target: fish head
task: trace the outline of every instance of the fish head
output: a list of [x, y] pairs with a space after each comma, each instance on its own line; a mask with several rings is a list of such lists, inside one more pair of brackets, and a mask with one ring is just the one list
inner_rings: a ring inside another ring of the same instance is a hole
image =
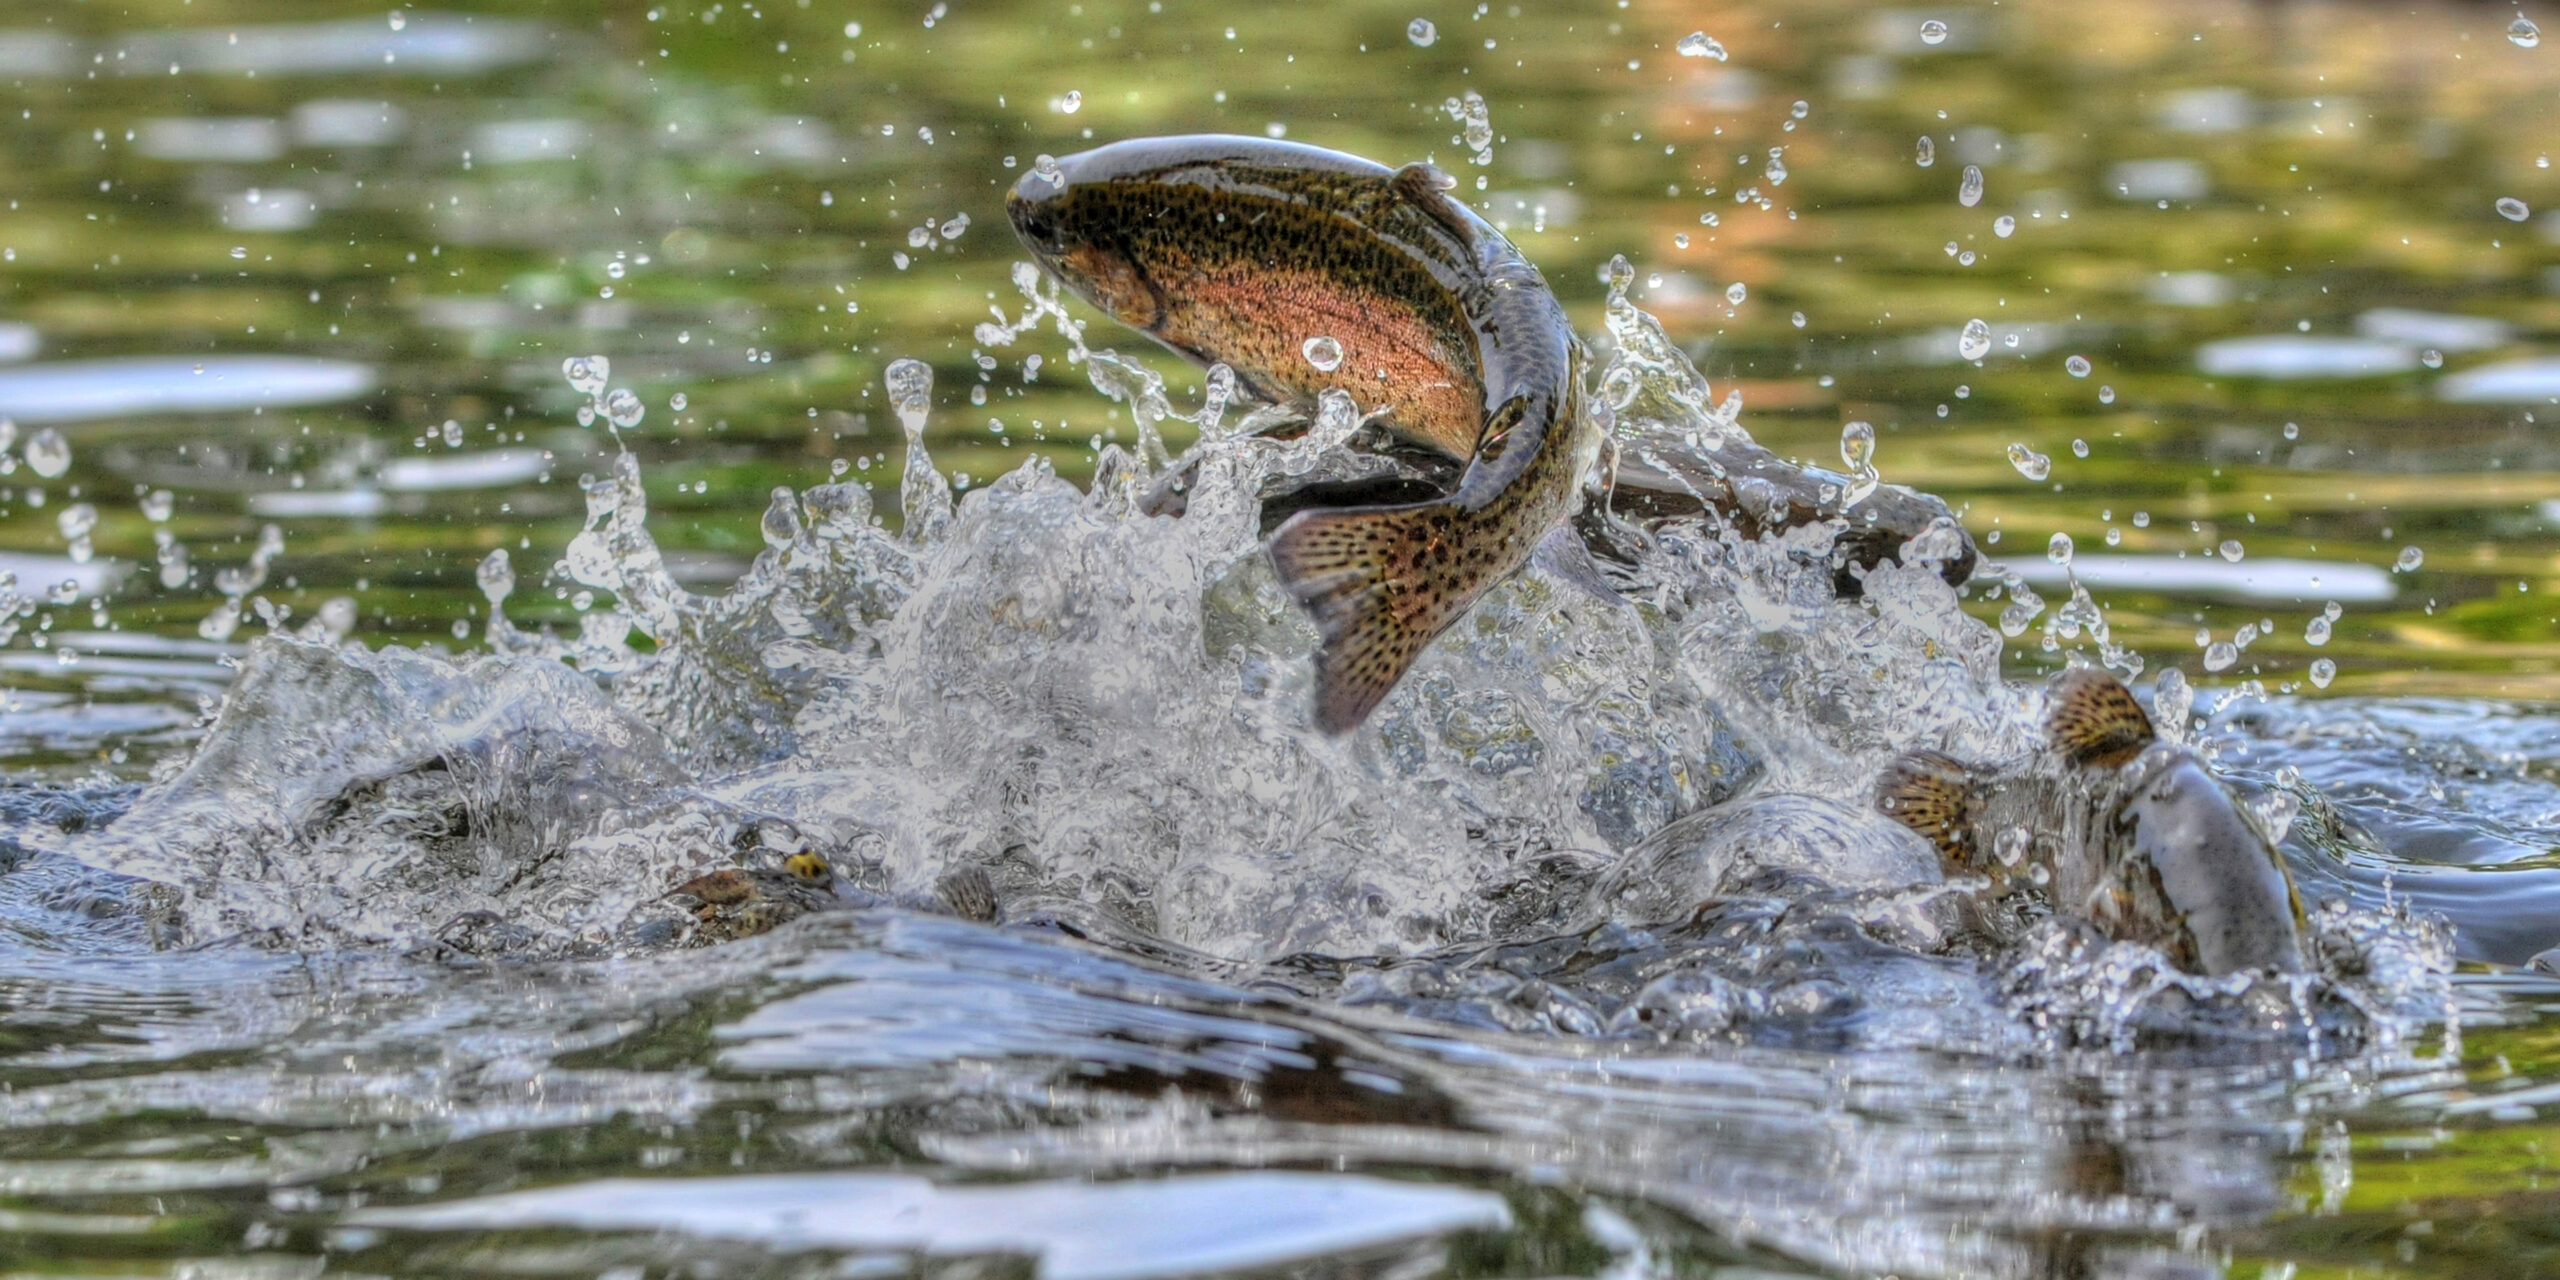
[[2146, 922], [2168, 941], [2164, 948], [2209, 976], [2259, 968], [2287, 972], [2302, 969], [2300, 904], [2279, 853], [2268, 837], [2195, 751], [2180, 744], [2155, 744], [2119, 770], [2114, 817], [2092, 851], [2111, 862], [2105, 881], [2126, 887], [2117, 897], [2156, 919]]
[[1083, 172], [1082, 157], [1072, 156], [1038, 167], [1015, 183], [1006, 196], [1007, 214], [1018, 237], [1043, 272], [1120, 323], [1152, 334], [1161, 329], [1165, 316], [1164, 300], [1127, 244], [1125, 211], [1109, 190], [1110, 183]]

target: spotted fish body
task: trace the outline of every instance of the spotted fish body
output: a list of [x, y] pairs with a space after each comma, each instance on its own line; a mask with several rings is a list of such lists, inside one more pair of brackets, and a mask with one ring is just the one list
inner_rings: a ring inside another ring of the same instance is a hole
[[[1448, 195], [1449, 178], [1424, 164], [1395, 169], [1323, 149], [1256, 138], [1198, 136], [1128, 141], [1067, 157], [1019, 181], [1007, 201], [1014, 228], [1046, 271], [1089, 302], [1199, 364], [1226, 363], [1257, 399], [1302, 403], [1335, 388], [1383, 411], [1391, 430], [1468, 464], [1452, 492], [1426, 502], [1301, 510], [1274, 532], [1269, 551], [1280, 581], [1318, 624], [1315, 723], [1329, 733], [1359, 726], [1429, 643], [1492, 586], [1523, 565], [1544, 534], [1575, 511], [1581, 478], [1597, 457], [1602, 430], [1582, 399], [1583, 350], [1543, 277], [1497, 231]], [[1311, 339], [1332, 338], [1342, 359], [1328, 371], [1305, 355]]]
[[2301, 907], [2277, 852], [2191, 748], [2159, 742], [2147, 717], [2122, 684], [2100, 672], [2078, 669], [2056, 679], [2048, 728], [2054, 757], [2045, 768], [1994, 772], [1932, 752], [1909, 752], [1889, 766], [1878, 787], [1878, 808], [1936, 843], [1949, 873], [1984, 876], [2005, 889], [2022, 880], [2042, 885], [2056, 910], [2088, 919], [2109, 937], [2154, 946], [2186, 970], [2214, 976], [2243, 970], [2301, 970]]

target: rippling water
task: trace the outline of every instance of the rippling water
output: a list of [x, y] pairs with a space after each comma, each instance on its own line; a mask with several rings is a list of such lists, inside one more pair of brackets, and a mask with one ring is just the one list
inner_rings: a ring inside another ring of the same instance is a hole
[[[1670, 6], [1327, 7], [547, 3], [404, 10], [201, 1], [122, 13], [75, 5], [0, 13], [1, 144], [17, 181], [0, 216], [1, 684], [0, 1269], [26, 1274], [2119, 1275], [2539, 1274], [2560, 1266], [2542, 1186], [2555, 981], [2523, 965], [2555, 943], [2554, 482], [2549, 123], [2560, 63], [2505, 10], [2318, 5]], [[1189, 448], [1199, 383], [1164, 359], [1087, 361], [1065, 330], [985, 331], [1024, 312], [997, 196], [1031, 158], [1125, 135], [1206, 129], [1267, 133], [1451, 168], [1621, 362], [1624, 417], [1719, 429], [1828, 465], [1849, 421], [1871, 423], [1882, 478], [1943, 494], [2012, 579], [1957, 595], [1917, 568], [1834, 602], [1815, 540], [1764, 546], [1672, 531], [1599, 594], [1576, 565], [1541, 559], [1440, 643], [1370, 730], [1335, 743], [1304, 729], [1306, 632], [1254, 553], [1256, 485], [1324, 465], [1311, 450], [1219, 443], [1183, 521], [1138, 516], [1150, 432]], [[2313, 913], [2321, 973], [2291, 983], [2195, 980], [2057, 925], [1987, 948], [1853, 814], [1884, 757], [1915, 744], [2014, 760], [2033, 735], [2033, 679], [2072, 653], [2196, 684], [2195, 743], [2271, 822]], [[822, 851], [870, 905], [705, 950], [652, 952], [649, 904], [680, 878], [795, 841]], [[1710, 411], [1646, 353], [1648, 312], [1713, 385]], [[941, 884], [962, 867], [987, 874], [1001, 919], [951, 919]], [[1599, 268], [1623, 253], [1641, 313], [1607, 304]], [[1644, 838], [1699, 811], [1686, 857]], [[1810, 832], [1840, 830], [1841, 854], [1790, 862]]]

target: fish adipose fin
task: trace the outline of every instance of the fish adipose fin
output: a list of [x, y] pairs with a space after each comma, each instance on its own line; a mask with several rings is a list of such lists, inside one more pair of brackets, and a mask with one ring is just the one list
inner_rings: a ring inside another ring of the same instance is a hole
[[1473, 593], [1453, 595], [1455, 575], [1429, 571], [1443, 562], [1462, 560], [1452, 511], [1438, 502], [1406, 506], [1307, 510], [1294, 515], [1274, 534], [1269, 551], [1281, 585], [1310, 614], [1323, 640], [1315, 656], [1315, 724], [1327, 734], [1340, 734], [1357, 727], [1392, 688], [1430, 640], [1473, 601]]
[[1899, 756], [1887, 766], [1876, 787], [1876, 809], [1935, 844], [1948, 867], [1961, 870], [1971, 867], [1971, 815], [1974, 783], [1969, 770], [1956, 759], [1935, 751], [1912, 751]]
[[2152, 723], [2129, 689], [2113, 676], [2094, 668], [2077, 668], [2058, 675], [2048, 689], [2052, 705], [2046, 727], [2054, 749], [2067, 760], [2082, 767], [2117, 767], [2130, 761], [2158, 740]]

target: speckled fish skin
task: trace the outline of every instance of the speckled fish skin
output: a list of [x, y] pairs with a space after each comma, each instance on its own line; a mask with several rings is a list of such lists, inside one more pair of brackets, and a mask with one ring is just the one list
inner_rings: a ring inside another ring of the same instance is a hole
[[[1041, 266], [1079, 296], [1197, 363], [1225, 362], [1258, 399], [1304, 403], [1335, 387], [1384, 412], [1390, 429], [1469, 463], [1453, 492], [1428, 502], [1301, 511], [1278, 528], [1269, 548], [1281, 582], [1318, 623], [1315, 723], [1334, 734], [1360, 725], [1429, 642], [1494, 585], [1523, 564], [1545, 532], [1572, 514], [1601, 441], [1601, 425], [1582, 400], [1583, 350], [1543, 277], [1496, 230], [1447, 194], [1450, 179], [1424, 164], [1397, 169], [1314, 147], [1257, 138], [1198, 136], [1124, 141], [1056, 161], [1054, 178], [1035, 170], [1008, 194], [1008, 215]], [[1317, 336], [1336, 340], [1343, 360], [1329, 373], [1307, 361], [1303, 346]]]
[[[1937, 842], [1949, 873], [1984, 876], [2006, 890], [2040, 872], [2055, 910], [2091, 920], [2108, 937], [2153, 946], [2187, 971], [2214, 976], [2246, 970], [2302, 970], [2301, 907], [2279, 854], [2192, 748], [2158, 741], [2123, 686], [2096, 672], [2079, 671], [2056, 681], [2055, 758], [2036, 768], [1991, 771], [1930, 752], [1908, 753], [1891, 764], [1878, 788], [1878, 808]], [[2134, 711], [2110, 734], [2090, 720], [2065, 730], [2073, 707], [2118, 699]], [[1999, 856], [2002, 833], [2028, 833], [2013, 862]], [[2074, 754], [2074, 744], [2105, 743], [2105, 750]]]

